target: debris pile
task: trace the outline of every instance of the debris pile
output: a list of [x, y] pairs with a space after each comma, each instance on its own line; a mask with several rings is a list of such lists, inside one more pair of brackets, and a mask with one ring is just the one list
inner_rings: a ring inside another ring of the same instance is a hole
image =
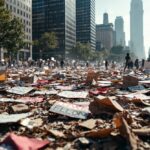
[[9, 149], [28, 150], [32, 149], [36, 150], [41, 149], [62, 149], [66, 150], [75, 149], [98, 149], [117, 150], [115, 149], [126, 150], [130, 149], [134, 150], [141, 149], [139, 150], [150, 149], [150, 77], [142, 72], [129, 72], [128, 74], [124, 74], [119, 70], [111, 71], [107, 71], [96, 69], [88, 69], [83, 67], [75, 69], [67, 68], [63, 70], [57, 69], [49, 70], [45, 71], [38, 68], [18, 69], [7, 69], [6, 77], [1, 78], [0, 89], [0, 150]]

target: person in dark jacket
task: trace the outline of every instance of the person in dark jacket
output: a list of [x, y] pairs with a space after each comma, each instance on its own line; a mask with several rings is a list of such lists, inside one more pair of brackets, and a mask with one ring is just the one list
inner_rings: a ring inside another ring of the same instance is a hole
[[133, 61], [131, 59], [128, 64], [128, 68], [131, 69], [133, 69], [134, 65]]
[[106, 70], [108, 70], [108, 66], [109, 66], [108, 60], [105, 60], [105, 66]]
[[134, 64], [137, 70], [138, 68], [139, 70], [139, 61], [140, 60], [136, 59]]
[[143, 70], [145, 64], [145, 60], [143, 58], [142, 60], [142, 65], [141, 66]]
[[60, 65], [63, 70], [64, 65], [64, 61], [62, 60], [61, 59], [60, 64]]
[[124, 71], [125, 71], [127, 67], [129, 70], [129, 63], [131, 59], [129, 54], [128, 52], [125, 58], [125, 66]]

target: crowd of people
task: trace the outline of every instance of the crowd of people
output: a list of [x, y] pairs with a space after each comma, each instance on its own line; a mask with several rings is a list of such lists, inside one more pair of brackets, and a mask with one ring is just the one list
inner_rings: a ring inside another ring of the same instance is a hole
[[5, 66], [9, 68], [14, 67], [18, 68], [19, 67], [26, 67], [24, 68], [28, 67], [32, 67], [35, 66], [40, 68], [44, 68], [42, 67], [47, 66], [51, 68], [59, 67], [59, 66], [63, 68], [64, 66], [64, 60], [59, 61], [48, 59], [46, 60], [40, 59], [36, 61], [35, 61], [31, 59], [30, 59], [26, 61], [19, 61], [21, 60], [17, 61], [15, 60], [11, 61], [7, 61], [3, 60], [0, 62], [0, 66]]
[[105, 69], [107, 70], [111, 68], [111, 69], [115, 69], [119, 64], [123, 69], [124, 66], [124, 72], [128, 69], [134, 69], [134, 68], [138, 70], [139, 69], [144, 67], [145, 60], [143, 58], [142, 61], [139, 61], [139, 59], [136, 59], [134, 62], [131, 58], [129, 53], [127, 53], [124, 63], [118, 63], [113, 61], [107, 60], [99, 62], [101, 61], [99, 61], [95, 62], [71, 60], [67, 59], [56, 60], [53, 58], [45, 60], [40, 59], [36, 61], [30, 59], [27, 61], [15, 61], [17, 60], [10, 61], [6, 61], [2, 60], [0, 63], [1, 66], [6, 66], [10, 68], [13, 67], [17, 67], [15, 68], [22, 67], [31, 67], [35, 66], [40, 68], [44, 68], [42, 67], [46, 66], [53, 69], [55, 68], [59, 68], [59, 67], [63, 69], [65, 67], [71, 67], [76, 68], [77, 66], [86, 67], [91, 67], [91, 66], [95, 67], [99, 67], [104, 66]]
[[[138, 70], [139, 69], [143, 69], [144, 67], [145, 61], [143, 58], [140, 62], [139, 59], [137, 59], [134, 61], [132, 60], [129, 53], [128, 52], [125, 58], [124, 71], [125, 73], [126, 69], [134, 69], [134, 68]], [[108, 70], [109, 64], [108, 60], [105, 60], [105, 66], [106, 70]], [[115, 66], [115, 64], [113, 60], [112, 63], [111, 68], [114, 68]]]
[[[134, 68], [134, 65], [136, 69], [139, 69], [140, 65], [139, 63], [139, 59], [136, 59], [135, 62], [133, 62], [129, 54], [128, 52], [125, 58], [125, 66], [124, 71], [127, 69], [125, 68], [132, 69]], [[146, 60], [142, 59], [141, 64], [141, 68], [145, 67], [144, 66], [145, 61]]]

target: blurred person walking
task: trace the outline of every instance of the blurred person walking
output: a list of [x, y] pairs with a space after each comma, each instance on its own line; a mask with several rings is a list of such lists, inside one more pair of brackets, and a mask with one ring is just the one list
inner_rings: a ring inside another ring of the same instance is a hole
[[108, 60], [105, 60], [105, 69], [108, 70], [108, 66], [109, 66]]
[[64, 62], [63, 58], [60, 62], [60, 65], [63, 70], [64, 67]]
[[139, 61], [140, 60], [136, 59], [134, 64], [137, 70], [139, 69]]
[[128, 52], [125, 58], [125, 64], [124, 71], [125, 71], [127, 67], [129, 70], [129, 63], [131, 59], [129, 54]]
[[142, 59], [142, 66], [141, 64], [142, 69], [144, 69], [145, 61], [146, 60]]

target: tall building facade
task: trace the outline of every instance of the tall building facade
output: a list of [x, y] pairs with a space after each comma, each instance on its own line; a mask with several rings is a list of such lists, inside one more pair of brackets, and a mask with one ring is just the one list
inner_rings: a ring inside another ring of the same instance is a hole
[[103, 23], [104, 25], [108, 25], [109, 24], [109, 20], [108, 13], [104, 13], [103, 16]]
[[76, 30], [77, 42], [86, 43], [90, 43], [92, 51], [93, 50], [97, 49], [96, 48], [96, 35], [95, 18], [95, 0], [76, 0], [76, 22], [77, 20], [76, 26]]
[[[46, 58], [48, 58], [52, 56], [57, 56], [64, 57], [66, 53], [66, 51], [70, 49], [75, 46], [76, 42], [76, 1], [74, 0], [32, 0], [33, 8], [32, 10], [33, 14], [33, 40], [37, 40], [46, 32], [55, 32], [58, 40], [58, 48], [57, 48], [54, 50], [48, 50], [47, 52], [43, 53], [43, 57]], [[36, 59], [40, 57], [39, 52], [38, 50], [34, 48], [33, 51], [33, 57]]]
[[145, 58], [144, 42], [143, 29], [143, 4], [142, 0], [132, 0], [131, 2], [130, 19], [130, 47], [131, 49], [139, 59], [141, 59]]
[[[28, 43], [32, 43], [32, 0], [5, 0], [5, 5], [8, 10], [11, 11], [12, 15], [15, 17], [19, 18], [24, 26], [25, 40]], [[32, 57], [32, 46], [31, 44], [27, 44], [24, 48], [19, 51], [21, 52], [24, 57], [25, 58], [27, 59], [28, 57]]]
[[[109, 18], [107, 13], [104, 13], [103, 18], [103, 24], [97, 25], [96, 26], [96, 46], [97, 50], [101, 50], [98, 48], [105, 48], [109, 50], [114, 46], [115, 41], [114, 37], [115, 33], [113, 28], [113, 24], [111, 23], [109, 23]], [[99, 46], [100, 45], [102, 46]]]
[[119, 17], [116, 17], [115, 21], [115, 25], [116, 39], [116, 45], [119, 46], [117, 45], [122, 46], [124, 47], [125, 45], [125, 38], [124, 25], [124, 21], [122, 17], [121, 16], [117, 16]]

